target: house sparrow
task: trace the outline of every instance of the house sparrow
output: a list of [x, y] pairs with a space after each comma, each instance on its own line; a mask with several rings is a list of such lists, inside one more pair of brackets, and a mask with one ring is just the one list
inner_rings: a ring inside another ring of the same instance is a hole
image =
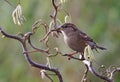
[[106, 50], [106, 48], [101, 47], [96, 44], [93, 40], [94, 39], [91, 39], [88, 35], [77, 28], [77, 26], [71, 23], [66, 23], [62, 25], [58, 28], [62, 34], [63, 34], [65, 43], [73, 50], [77, 52], [81, 52], [79, 53], [84, 54], [84, 50], [87, 45], [90, 45], [91, 49], [96, 49], [97, 51], [97, 48], [102, 50]]

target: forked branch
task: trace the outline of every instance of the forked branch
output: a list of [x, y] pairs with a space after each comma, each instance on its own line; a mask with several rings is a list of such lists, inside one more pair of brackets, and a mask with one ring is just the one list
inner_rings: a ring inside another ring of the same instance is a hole
[[[2, 30], [2, 29], [0, 26], [0, 31], [5, 37], [17, 40], [20, 42], [23, 48], [23, 52], [26, 59], [30, 65], [37, 68], [42, 69], [53, 72], [54, 73], [55, 73], [59, 80], [59, 82], [63, 82], [62, 76], [61, 75], [58, 69], [56, 68], [51, 68], [45, 65], [41, 64], [38, 63], [33, 61], [30, 56], [28, 52], [29, 52], [26, 46], [27, 42], [27, 40], [30, 40], [30, 37], [29, 36], [33, 33], [29, 32], [24, 35], [25, 36], [21, 38], [21, 37], [14, 35], [9, 34]], [[42, 52], [43, 52], [43, 50], [38, 50]], [[46, 53], [47, 53], [45, 50], [44, 50]]]

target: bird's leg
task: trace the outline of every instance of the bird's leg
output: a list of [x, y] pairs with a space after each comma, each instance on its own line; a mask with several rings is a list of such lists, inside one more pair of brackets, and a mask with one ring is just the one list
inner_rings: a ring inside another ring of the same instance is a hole
[[69, 54], [65, 54], [62, 56], [68, 56], [68, 60], [70, 60], [72, 56], [78, 53], [79, 52], [75, 51]]
[[75, 51], [69, 54], [65, 54], [62, 56], [72, 56], [78, 53], [79, 52]]
[[79, 57], [82, 61], [83, 60], [85, 59], [84, 54], [84, 52], [81, 52]]

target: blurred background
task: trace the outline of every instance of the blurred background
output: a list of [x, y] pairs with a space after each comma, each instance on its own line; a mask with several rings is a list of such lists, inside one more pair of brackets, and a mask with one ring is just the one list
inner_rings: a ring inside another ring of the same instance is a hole
[[[85, 32], [94, 39], [94, 41], [98, 43], [98, 44], [107, 48], [107, 50], [105, 51], [99, 51], [99, 53], [98, 54], [95, 50], [94, 53], [95, 58], [94, 65], [95, 69], [96, 67], [96, 71], [100, 66], [101, 65], [105, 65], [107, 69], [110, 65], [116, 66], [120, 66], [120, 0], [67, 0], [67, 2], [62, 4], [62, 8], [71, 14], [72, 22], [72, 23], [76, 24], [79, 28], [80, 29]], [[13, 40], [6, 38], [2, 38], [2, 34], [0, 34], [0, 82], [49, 82], [48, 78], [43, 79], [41, 78], [40, 73], [40, 69], [35, 68], [30, 66], [25, 59], [22, 53], [22, 48], [18, 41]], [[5, 31], [12, 34], [18, 34], [19, 32], [24, 33], [31, 31], [33, 23], [37, 20], [40, 19], [49, 24], [51, 20], [52, 19], [48, 16], [53, 13], [53, 8], [51, 4], [51, 0], [21, 0], [21, 4], [23, 8], [24, 12], [24, 15], [26, 19], [24, 25], [20, 26], [14, 24], [12, 18], [12, 13], [15, 8], [17, 5], [18, 1], [16, 0], [8, 0], [12, 5], [11, 5], [6, 2], [7, 0], [0, 0], [0, 26], [2, 26]], [[83, 63], [79, 61], [73, 60], [69, 60], [65, 57], [59, 55], [50, 59], [51, 65], [51, 66], [56, 67], [58, 67], [61, 72], [63, 76], [64, 82], [80, 82], [81, 79], [83, 75], [85, 67]], [[51, 37], [50, 40], [49, 44], [51, 47], [51, 52], [53, 53], [55, 52], [53, 48], [55, 47], [59, 47], [61, 52], [65, 53], [69, 53], [73, 50], [71, 50], [65, 45], [63, 41], [62, 36], [58, 37], [60, 38], [55, 38]], [[46, 43], [41, 43], [40, 44], [39, 39], [43, 37], [45, 33], [43, 27], [42, 29], [42, 25], [33, 37], [32, 35], [32, 41], [36, 46], [41, 48], [46, 49], [45, 44]], [[33, 53], [35, 54], [31, 54], [31, 56], [35, 61], [39, 63], [46, 64], [46, 54], [38, 53]], [[104, 82], [89, 72], [88, 76], [88, 80], [91, 80], [91, 82]], [[66, 15], [63, 11], [58, 14], [58, 19], [64, 23], [64, 19]], [[115, 77], [115, 82], [120, 82], [120, 73], [117, 73]], [[57, 78], [53, 75], [55, 82], [57, 82]], [[58, 0], [59, 3], [60, 0]]]

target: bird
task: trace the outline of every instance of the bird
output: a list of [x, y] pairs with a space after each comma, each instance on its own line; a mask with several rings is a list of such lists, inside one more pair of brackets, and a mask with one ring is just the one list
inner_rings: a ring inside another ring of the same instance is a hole
[[69, 46], [67, 47], [69, 47], [77, 53], [78, 52], [79, 52], [84, 55], [84, 51], [85, 47], [89, 45], [93, 51], [93, 49], [98, 50], [96, 49], [106, 50], [106, 48], [99, 46], [95, 43], [91, 37], [90, 37], [85, 33], [79, 29], [78, 29], [76, 25], [72, 23], [65, 23], [61, 25], [58, 27], [58, 29], [62, 34], [64, 38], [63, 38], [65, 43]]

